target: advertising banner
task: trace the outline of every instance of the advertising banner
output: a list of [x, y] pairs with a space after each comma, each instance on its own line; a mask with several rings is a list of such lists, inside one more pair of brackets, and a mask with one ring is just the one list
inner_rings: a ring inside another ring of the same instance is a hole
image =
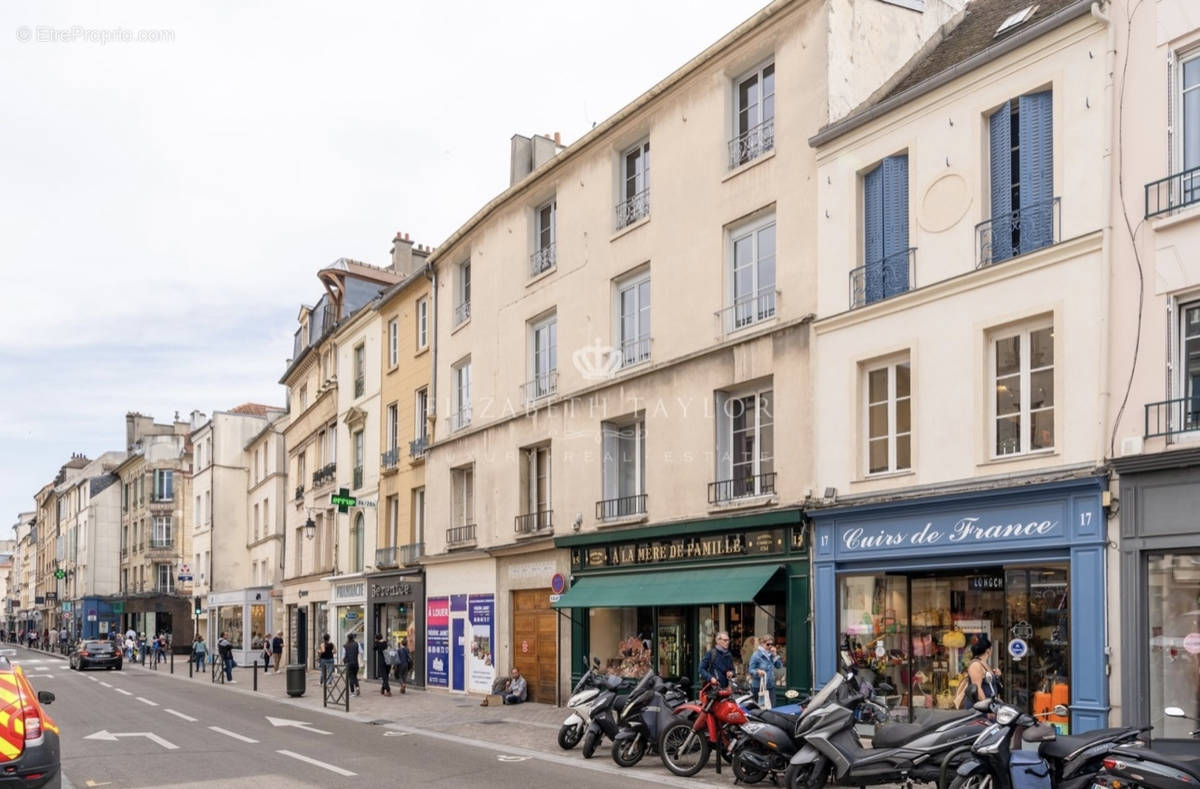
[[490, 693], [493, 678], [494, 608], [494, 596], [490, 594], [470, 595], [468, 609], [470, 625], [469, 688], [472, 692]]
[[448, 663], [449, 659], [449, 599], [445, 597], [427, 599], [426, 627], [427, 637], [426, 651], [427, 655], [427, 685], [435, 687], [449, 687]]

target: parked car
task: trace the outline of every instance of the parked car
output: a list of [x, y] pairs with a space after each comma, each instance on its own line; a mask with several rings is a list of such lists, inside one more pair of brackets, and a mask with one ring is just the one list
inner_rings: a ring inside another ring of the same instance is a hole
[[48, 691], [35, 692], [20, 667], [11, 663], [10, 658], [16, 650], [0, 650], [0, 718], [8, 722], [0, 728], [0, 789], [11, 787], [45, 787], [56, 789], [61, 786], [61, 773], [59, 729], [43, 708], [54, 700], [54, 694]]
[[109, 669], [121, 670], [123, 662], [122, 652], [114, 646], [113, 642], [97, 640], [86, 640], [77, 642], [69, 657], [70, 668], [81, 671], [86, 668], [94, 666], [100, 666]]

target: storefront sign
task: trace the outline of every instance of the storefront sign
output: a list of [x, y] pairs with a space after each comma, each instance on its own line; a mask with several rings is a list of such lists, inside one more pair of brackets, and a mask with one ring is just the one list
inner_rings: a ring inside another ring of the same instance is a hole
[[791, 550], [794, 552], [801, 552], [807, 549], [807, 528], [802, 524], [795, 526], [791, 527]]
[[349, 584], [334, 587], [334, 596], [335, 600], [340, 600], [362, 598], [365, 596], [365, 583], [360, 582]]
[[686, 561], [781, 554], [785, 551], [785, 529], [778, 529], [684, 536], [589, 547], [582, 551], [572, 551], [572, 563], [577, 569], [581, 563], [588, 568], [630, 566]]
[[470, 626], [470, 654], [468, 664], [469, 688], [473, 692], [489, 693], [493, 679], [494, 605], [494, 598], [492, 594], [470, 595], [468, 603]]
[[1001, 574], [996, 575], [976, 575], [968, 577], [968, 588], [973, 591], [1003, 591], [1005, 588], [1005, 577]]
[[427, 642], [426, 646], [427, 658], [427, 685], [439, 687], [449, 687], [449, 601], [448, 597], [428, 598], [427, 604], [426, 619]]
[[538, 562], [530, 562], [510, 565], [508, 569], [508, 576], [510, 580], [538, 579], [547, 578], [553, 574], [555, 570], [555, 563], [552, 561], [542, 561]]
[[374, 598], [399, 597], [410, 597], [412, 594], [412, 584], [404, 582], [398, 582], [386, 585], [377, 583], [372, 584], [371, 589], [371, 596]]

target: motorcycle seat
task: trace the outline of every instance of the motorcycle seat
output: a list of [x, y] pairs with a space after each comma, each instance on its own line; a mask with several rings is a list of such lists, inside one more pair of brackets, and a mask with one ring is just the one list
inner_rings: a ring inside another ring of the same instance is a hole
[[890, 723], [880, 728], [872, 738], [872, 747], [877, 748], [890, 748], [897, 747], [917, 737], [935, 729], [950, 721], [958, 719], [964, 719], [974, 714], [972, 710], [933, 710], [923, 722], [910, 724], [898, 723]]
[[1200, 778], [1200, 753], [1186, 755], [1179, 753], [1164, 754], [1153, 749], [1135, 748], [1118, 748], [1110, 752], [1118, 758], [1127, 758], [1131, 760], [1141, 760], [1171, 767], [1190, 774], [1195, 777]]
[[794, 730], [800, 715], [782, 713], [771, 709], [769, 710], [759, 710], [752, 715], [763, 722], [780, 728], [790, 736]]
[[1039, 755], [1045, 758], [1060, 760], [1065, 760], [1073, 754], [1095, 744], [1107, 741], [1114, 741], [1126, 734], [1130, 739], [1137, 735], [1137, 730], [1126, 727], [1116, 727], [1091, 731], [1078, 735], [1062, 735], [1053, 740], [1044, 742], [1039, 745]]

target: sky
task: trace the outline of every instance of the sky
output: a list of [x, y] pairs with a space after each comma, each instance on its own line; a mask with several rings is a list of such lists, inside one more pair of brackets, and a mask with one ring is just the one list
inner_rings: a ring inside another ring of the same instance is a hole
[[0, 6], [0, 269], [8, 295], [0, 315], [0, 516], [12, 524], [75, 451], [93, 457], [124, 448], [124, 413], [136, 410], [163, 422], [250, 402], [284, 405], [283, 374], [300, 303], [313, 304], [322, 293], [315, 271], [342, 256], [384, 266], [395, 231], [408, 232], [415, 243], [437, 246], [507, 184], [511, 135], [560, 132], [570, 144], [756, 12], [767, 0], [616, 0], [588, 3], [518, 0], [512, 3], [276, 0], [61, 2], [6, 0]]

